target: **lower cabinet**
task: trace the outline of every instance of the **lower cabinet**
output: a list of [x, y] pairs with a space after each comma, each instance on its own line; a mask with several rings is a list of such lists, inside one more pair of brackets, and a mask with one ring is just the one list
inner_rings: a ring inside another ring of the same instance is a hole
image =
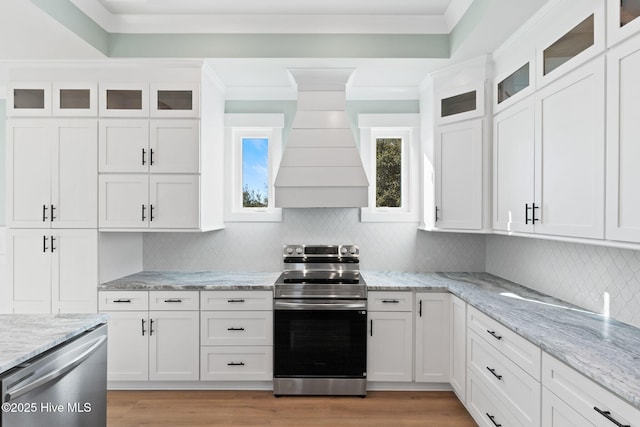
[[450, 302], [448, 293], [422, 292], [424, 293], [416, 293], [416, 300], [417, 308], [415, 316], [416, 326], [415, 349], [415, 382], [444, 383], [449, 383], [450, 357], [450, 332], [449, 328], [450, 322], [449, 316]]
[[367, 345], [367, 380], [373, 381], [411, 382], [413, 375], [413, 314], [412, 310], [413, 292], [394, 292], [376, 291], [368, 293], [368, 311], [369, 333]]
[[466, 403], [466, 373], [467, 369], [466, 358], [467, 325], [466, 321], [467, 303], [454, 295], [450, 295], [449, 325], [450, 335], [450, 358], [449, 381], [453, 389], [460, 401], [464, 404]]
[[470, 371], [468, 376], [467, 391], [467, 399], [466, 406], [469, 412], [480, 427], [496, 427], [501, 426], [520, 427], [524, 427], [524, 424], [520, 423], [511, 413], [500, 399], [495, 396], [494, 394], [473, 371]]
[[206, 291], [201, 293], [200, 379], [215, 381], [270, 381], [273, 377], [273, 358], [272, 354], [273, 330], [272, 291]]
[[141, 291], [100, 291], [99, 303], [100, 311], [109, 314], [108, 381], [193, 381], [199, 379], [199, 317], [197, 291], [170, 291], [166, 292], [156, 291], [147, 292]]

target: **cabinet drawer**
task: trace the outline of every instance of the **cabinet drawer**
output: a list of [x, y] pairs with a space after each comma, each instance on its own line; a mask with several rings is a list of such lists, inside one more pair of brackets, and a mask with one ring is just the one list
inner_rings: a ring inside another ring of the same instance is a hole
[[470, 371], [468, 376], [467, 391], [467, 408], [474, 419], [480, 427], [494, 427], [499, 426], [520, 427], [524, 427], [509, 411], [492, 393], [477, 376], [474, 371]]
[[375, 291], [368, 293], [368, 311], [412, 311], [413, 301], [413, 293], [408, 291], [400, 292]]
[[199, 309], [199, 291], [151, 291], [149, 294], [149, 304], [150, 310], [185, 310], [190, 311]]
[[147, 291], [101, 291], [98, 296], [99, 300], [98, 307], [99, 311], [121, 311], [144, 310], [148, 310], [149, 304], [149, 296]]
[[201, 312], [201, 345], [272, 345], [273, 316], [271, 311], [253, 312], [242, 311], [238, 312]]
[[205, 291], [201, 292], [201, 310], [230, 310], [234, 311], [245, 310], [272, 310], [272, 291]]
[[226, 380], [265, 381], [272, 380], [272, 346], [254, 346], [232, 347], [205, 346], [201, 348], [201, 359], [200, 363], [201, 369], [200, 380]]
[[542, 355], [542, 384], [590, 422], [598, 426], [607, 426], [616, 424], [599, 412], [608, 411], [610, 417], [622, 425], [628, 425], [632, 427], [640, 427], [640, 411], [568, 366], [546, 353]]
[[541, 351], [538, 347], [517, 334], [498, 322], [490, 318], [473, 307], [469, 307], [467, 323], [469, 328], [474, 331], [487, 342], [504, 354], [508, 358], [524, 370], [535, 379], [539, 381], [540, 377], [540, 367]]
[[594, 427], [594, 424], [589, 422], [577, 412], [545, 387], [542, 387], [542, 426], [549, 427], [571, 427], [575, 426], [588, 427]]
[[491, 391], [491, 395], [500, 400], [524, 426], [532, 427], [540, 425], [540, 383], [533, 378], [481, 338], [475, 332], [471, 332], [469, 338], [469, 369], [474, 372], [479, 380], [483, 382], [487, 389]]

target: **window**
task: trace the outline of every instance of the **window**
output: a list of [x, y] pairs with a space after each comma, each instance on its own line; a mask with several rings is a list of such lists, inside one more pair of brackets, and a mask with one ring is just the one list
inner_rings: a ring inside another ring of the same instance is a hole
[[225, 221], [281, 221], [281, 209], [275, 208], [274, 193], [274, 183], [281, 156], [282, 142], [283, 114], [225, 114], [225, 121], [226, 158], [225, 165], [229, 185], [225, 185]]
[[418, 179], [419, 125], [419, 114], [360, 114], [359, 121], [362, 159], [369, 181], [369, 206], [361, 209], [361, 221], [366, 222], [417, 222], [419, 191]]

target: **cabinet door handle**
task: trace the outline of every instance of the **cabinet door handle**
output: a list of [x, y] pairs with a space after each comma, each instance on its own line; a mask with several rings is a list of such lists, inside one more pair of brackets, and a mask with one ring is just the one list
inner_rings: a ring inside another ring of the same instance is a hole
[[48, 220], [47, 213], [48, 206], [47, 208], [47, 206], [43, 204], [42, 207], [42, 221], [45, 222]]
[[611, 412], [602, 410], [597, 407], [594, 407], [594, 410], [603, 416], [618, 427], [632, 427], [628, 424], [623, 424], [621, 423], [611, 416]]
[[154, 163], [153, 154], [154, 156], [154, 150], [152, 149], [150, 149], [150, 165], [153, 165]]
[[491, 415], [488, 413], [486, 413], [487, 416], [494, 425], [496, 427], [502, 427], [502, 425], [497, 423], [495, 420], [495, 416]]
[[488, 330], [485, 331], [488, 333], [498, 340], [502, 340], [503, 337], [499, 335], [494, 331]]
[[529, 219], [529, 210], [532, 209], [528, 204], [525, 204], [525, 225], [527, 225], [528, 224], [530, 220]]
[[[145, 330], [145, 319], [141, 319], [141, 332], [142, 336], [144, 336], [146, 331]], [[126, 302], [124, 301], [116, 301], [119, 302]]]
[[372, 338], [373, 334], [373, 319], [371, 319], [370, 322], [370, 335]]
[[141, 219], [143, 222], [146, 220], [145, 211], [146, 213], [146, 208], [145, 204], [142, 204], [141, 207]]
[[142, 149], [142, 165], [144, 166], [146, 163], [145, 154], [146, 156], [146, 151], [143, 147]]
[[51, 238], [51, 247], [50, 249], [52, 254], [57, 248], [54, 245], [54, 243], [57, 239], [53, 236], [49, 237]]
[[396, 299], [392, 299], [390, 300], [382, 300], [382, 303], [388, 304], [386, 303], [398, 304], [400, 301]]
[[243, 299], [228, 299], [227, 302], [230, 303], [243, 303], [246, 301]]
[[182, 299], [165, 299], [164, 302], [167, 303], [181, 303], [182, 301]]
[[245, 363], [243, 362], [231, 362], [227, 363], [227, 366], [245, 366]]
[[435, 222], [438, 222], [440, 219], [439, 215], [438, 215], [440, 210], [436, 205], [435, 207]]
[[502, 380], [502, 375], [497, 374], [495, 369], [491, 368], [487, 366], [486, 369], [492, 374], [499, 380]]
[[419, 303], [419, 317], [422, 317], [422, 300], [420, 300]]
[[230, 327], [226, 329], [229, 331], [245, 331], [245, 328], [241, 327], [238, 328], [234, 327]]
[[154, 206], [151, 204], [149, 205], [150, 209], [150, 221], [153, 221], [154, 217], [153, 213], [154, 209]]
[[56, 209], [54, 205], [52, 203], [50, 206], [51, 211], [50, 209], [51, 215], [51, 222], [53, 222], [56, 218], [54, 214], [54, 212]]
[[540, 209], [540, 207], [535, 205], [535, 203], [533, 203], [532, 206], [532, 218], [531, 220], [534, 225], [540, 219], [536, 218], [536, 209]]
[[45, 253], [50, 249], [47, 246], [47, 242], [48, 238], [47, 236], [43, 236], [43, 253]]
[[154, 332], [153, 327], [154, 320], [152, 319], [150, 319], [150, 325], [149, 332], [149, 336], [152, 336], [153, 332]]

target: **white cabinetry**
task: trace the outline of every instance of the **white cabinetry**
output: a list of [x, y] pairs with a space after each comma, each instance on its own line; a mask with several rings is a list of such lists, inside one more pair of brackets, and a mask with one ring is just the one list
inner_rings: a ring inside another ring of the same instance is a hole
[[75, 313], [79, 312], [90, 313], [96, 311], [96, 298], [98, 279], [98, 246], [96, 230], [74, 230], [10, 229], [7, 234], [8, 248], [8, 283], [3, 288], [0, 306], [2, 312], [25, 313]]
[[416, 301], [417, 305], [416, 318], [415, 361], [415, 382], [444, 383], [449, 383], [450, 355], [450, 332], [449, 328], [450, 322], [450, 302], [448, 293], [416, 293]]
[[542, 375], [543, 393], [542, 426], [571, 426], [578, 425], [604, 427], [615, 425], [622, 426], [636, 426], [640, 417], [640, 411], [548, 354], [543, 352], [542, 359]]
[[7, 123], [8, 225], [13, 228], [95, 228], [97, 224], [97, 124], [95, 119], [11, 119]]
[[478, 230], [482, 228], [482, 169], [483, 155], [482, 118], [438, 127], [436, 136], [435, 155], [436, 189], [435, 193], [436, 205], [436, 226], [440, 228]]
[[109, 313], [108, 381], [174, 381], [189, 380], [194, 381], [199, 379], [199, 326], [198, 291], [173, 291], [169, 292], [155, 291], [148, 292], [138, 291], [100, 291], [99, 302], [100, 311]]
[[202, 291], [201, 296], [201, 346], [200, 350], [201, 366], [201, 380], [220, 380], [260, 381], [271, 380], [273, 375], [272, 359], [273, 327], [272, 292], [268, 291]]
[[640, 37], [636, 36], [608, 52], [607, 59], [608, 68], [607, 73], [607, 111], [608, 121], [611, 125], [607, 127], [607, 190], [606, 235], [607, 239], [640, 243], [640, 193], [637, 189], [640, 178], [640, 169], [637, 161], [640, 157], [640, 144], [637, 139], [640, 132], [640, 121], [637, 116], [640, 109], [640, 83], [637, 77], [640, 73]]
[[449, 381], [460, 401], [465, 405], [466, 399], [466, 349], [467, 327], [467, 304], [462, 300], [454, 295], [450, 295], [450, 316], [449, 320], [450, 340], [450, 360]]
[[379, 292], [368, 292], [368, 308], [369, 334], [367, 346], [367, 380], [372, 381], [389, 381], [408, 382], [412, 380], [413, 375], [413, 315], [412, 311], [413, 301], [413, 292]]

